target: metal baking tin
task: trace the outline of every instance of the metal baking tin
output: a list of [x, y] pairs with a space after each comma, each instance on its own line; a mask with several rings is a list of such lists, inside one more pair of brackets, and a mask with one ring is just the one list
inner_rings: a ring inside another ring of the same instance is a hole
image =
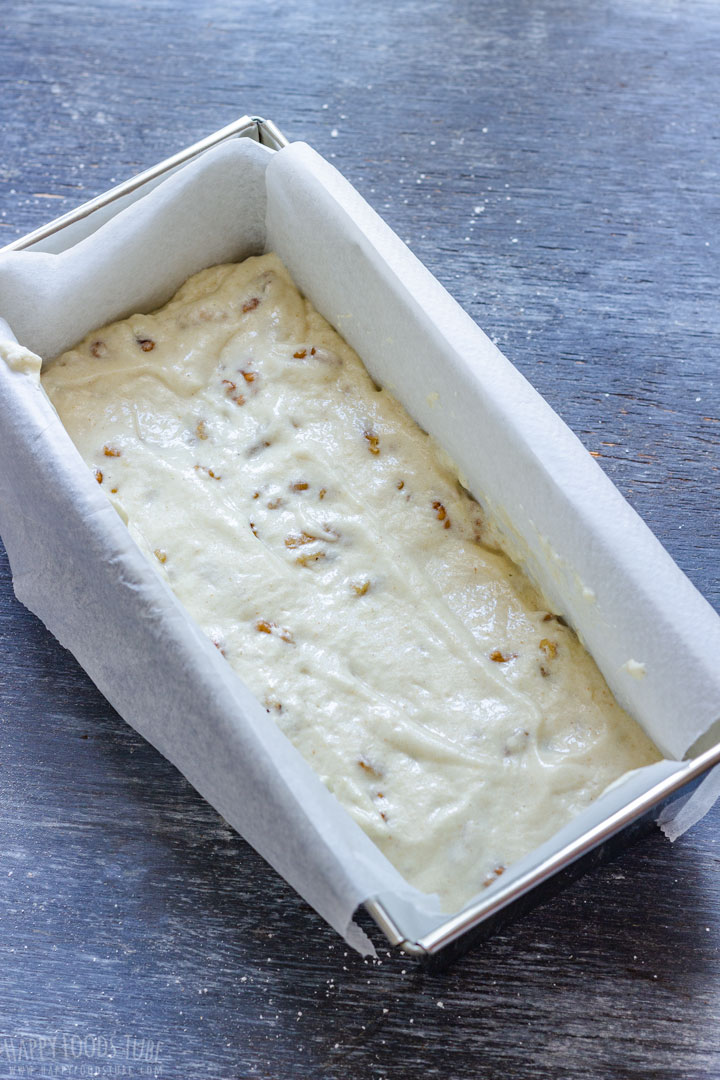
[[[421, 938], [415, 939], [403, 929], [402, 920], [394, 918], [378, 898], [367, 899], [364, 907], [391, 944], [430, 965], [444, 965], [471, 946], [559, 890], [593, 866], [606, 861], [651, 827], [661, 807], [692, 791], [709, 771], [720, 764], [720, 747], [719, 743], [689, 761], [684, 766], [553, 854], [506, 888], [496, 888], [484, 899], [478, 900], [452, 916]], [[206, 150], [224, 141], [235, 138], [250, 138], [276, 151], [287, 145], [289, 141], [270, 120], [247, 115], [41, 227], [0, 248], [0, 252], [30, 249], [55, 251], [54, 238], [62, 231], [60, 250], [94, 229], [142, 194]], [[92, 215], [94, 220], [89, 231], [87, 219]]]

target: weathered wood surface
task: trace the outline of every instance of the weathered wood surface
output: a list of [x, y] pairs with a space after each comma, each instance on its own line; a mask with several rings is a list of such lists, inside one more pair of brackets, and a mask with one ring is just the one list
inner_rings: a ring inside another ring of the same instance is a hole
[[[82, 2], [6, 0], [0, 11], [0, 239], [5, 242], [247, 111], [262, 113], [332, 158], [566, 419], [712, 604], [720, 606], [719, 473], [718, 144], [720, 9], [714, 2], [529, 0], [328, 4], [174, 0]], [[720, 809], [671, 847], [658, 833], [480, 948], [443, 976], [425, 976], [407, 959], [381, 951], [381, 963], [363, 962], [345, 947], [150, 747], [116, 716], [72, 659], [14, 599], [6, 560], [0, 564], [2, 838], [0, 848], [0, 1076], [148, 1075], [150, 1066], [169, 1078], [468, 1078], [704, 1078], [720, 1076]], [[137, 1059], [150, 1039], [152, 1064]]]

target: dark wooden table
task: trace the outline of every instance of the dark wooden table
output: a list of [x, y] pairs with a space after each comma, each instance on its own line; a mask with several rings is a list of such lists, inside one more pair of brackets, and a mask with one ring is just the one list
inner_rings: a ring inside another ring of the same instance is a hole
[[[0, 242], [8, 241], [248, 111], [263, 114], [330, 156], [566, 419], [710, 602], [719, 605], [719, 229], [720, 6], [711, 0], [597, 0], [503, 0], [499, 3], [362, 0], [351, 3], [159, 0], [98, 2], [6, 0], [0, 9]], [[13, 597], [7, 561], [0, 563], [1, 722], [0, 1075], [203, 1078], [522, 1080], [526, 1078], [710, 1078], [720, 1076], [720, 809], [672, 846], [657, 833], [474, 952], [443, 976], [425, 976], [410, 960], [381, 949], [379, 962], [359, 960], [107, 704], [73, 660]]]

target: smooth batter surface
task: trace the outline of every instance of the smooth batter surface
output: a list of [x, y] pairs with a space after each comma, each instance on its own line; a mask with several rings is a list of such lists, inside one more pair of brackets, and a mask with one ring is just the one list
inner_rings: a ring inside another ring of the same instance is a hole
[[100, 329], [46, 367], [41, 380], [71, 436], [107, 494], [125, 514], [132, 534], [179, 598], [346, 809], [414, 886], [440, 895], [448, 910], [456, 909], [564, 824], [624, 772], [659, 759], [658, 751], [614, 700], [592, 659], [504, 553], [477, 503], [460, 487], [451, 464], [389, 394], [375, 387], [356, 355], [298, 293], [276, 256], [268, 255], [198, 273], [163, 309]]

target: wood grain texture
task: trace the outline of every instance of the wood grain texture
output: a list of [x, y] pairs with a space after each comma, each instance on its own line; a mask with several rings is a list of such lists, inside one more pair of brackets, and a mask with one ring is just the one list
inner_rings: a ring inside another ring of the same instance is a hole
[[[564, 417], [711, 603], [720, 608], [719, 471], [718, 144], [720, 9], [715, 2], [659, 0], [505, 0], [501, 3], [361, 0], [340, 4], [169, 0], [78, 2], [5, 0], [0, 13], [0, 241], [17, 236], [248, 111], [264, 114], [332, 159]], [[672, 846], [656, 834], [475, 951], [445, 975], [429, 976], [382, 948], [378, 963], [356, 958], [190, 788], [178, 773], [119, 719], [71, 658], [13, 597], [7, 561], [0, 561], [0, 750], [2, 829], [0, 851], [0, 1076], [85, 1075], [160, 1075], [179, 1080], [415, 1078], [693, 1080], [720, 1076], [720, 809]]]

